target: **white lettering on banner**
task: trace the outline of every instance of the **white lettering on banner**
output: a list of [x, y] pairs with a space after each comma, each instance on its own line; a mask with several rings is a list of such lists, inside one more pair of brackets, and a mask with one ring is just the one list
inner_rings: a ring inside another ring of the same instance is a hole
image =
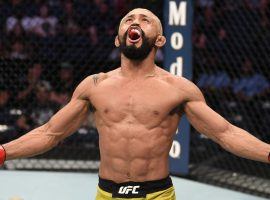
[[169, 4], [169, 25], [178, 25], [185, 26], [186, 24], [186, 22], [187, 2], [183, 1], [184, 2], [180, 2], [179, 6], [177, 9], [177, 5], [175, 1], [170, 1]]
[[[192, 21], [188, 17], [188, 11], [192, 12], [192, 6], [187, 3], [192, 4], [192, 1], [184, 0], [167, 0], [168, 10], [168, 19], [165, 20], [168, 24], [166, 28], [168, 29], [166, 37], [170, 39], [169, 43], [170, 42], [167, 55], [169, 63], [168, 64], [169, 72], [174, 75], [179, 76], [183, 76], [184, 74], [191, 75], [187, 68], [187, 74], [184, 70], [184, 66], [188, 68], [192, 66], [186, 66], [189, 62], [191, 54], [190, 47], [189, 48], [190, 42], [190, 35], [190, 28], [192, 27], [187, 25]], [[185, 140], [178, 137], [175, 137], [172, 143], [171, 150], [170, 148], [169, 156], [173, 159], [177, 160], [181, 159], [181, 157], [186, 155], [185, 150], [182, 154], [182, 149], [187, 144]], [[178, 129], [175, 134], [178, 135]], [[189, 11], [187, 8], [191, 8]]]
[[127, 193], [132, 192], [133, 188], [132, 186], [127, 186], [125, 194], [129, 194]]
[[183, 58], [181, 57], [177, 57], [177, 61], [171, 64], [170, 69], [170, 73], [171, 73], [178, 76], [182, 76], [183, 72]]
[[[180, 158], [181, 150], [181, 145], [178, 140], [173, 140], [173, 141], [169, 154], [172, 158], [178, 158], [178, 159]], [[178, 127], [175, 134], [177, 135], [179, 132], [179, 130]]]
[[181, 145], [179, 141], [175, 140], [174, 140], [172, 144], [172, 146], [170, 150], [169, 155], [173, 158], [180, 158], [181, 150]]
[[125, 192], [127, 188], [122, 186], [122, 188], [121, 186], [118, 192], [120, 194], [125, 194]]
[[174, 32], [171, 37], [171, 45], [174, 50], [179, 50], [183, 47], [184, 41], [184, 39], [181, 33], [177, 32]]
[[139, 189], [140, 186], [134, 186], [132, 192], [133, 194], [137, 194], [139, 193], [135, 190]]
[[137, 188], [138, 190], [140, 188], [140, 186], [125, 186], [127, 187], [121, 186], [118, 192], [120, 194], [129, 194], [131, 191], [131, 194], [138, 194]]

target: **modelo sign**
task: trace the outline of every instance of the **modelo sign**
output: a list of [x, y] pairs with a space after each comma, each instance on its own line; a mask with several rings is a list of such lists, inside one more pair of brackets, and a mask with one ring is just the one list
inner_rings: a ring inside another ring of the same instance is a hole
[[[164, 32], [167, 39], [167, 43], [165, 46], [165, 60], [164, 64], [167, 70], [171, 73], [178, 76], [184, 76], [185, 78], [192, 79], [192, 29], [193, 7], [193, 0], [187, 0], [186, 1], [180, 0], [172, 0], [170, 1], [165, 1], [164, 10]], [[180, 123], [173, 142], [170, 152], [170, 169], [171, 173], [178, 175], [184, 175], [188, 173], [189, 153], [190, 126], [185, 116], [184, 115]]]

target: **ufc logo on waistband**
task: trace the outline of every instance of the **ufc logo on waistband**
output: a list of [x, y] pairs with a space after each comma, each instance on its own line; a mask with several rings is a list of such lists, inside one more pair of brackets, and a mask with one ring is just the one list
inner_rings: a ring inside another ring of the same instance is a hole
[[121, 186], [118, 192], [120, 194], [129, 194], [129, 193], [133, 194], [137, 194], [140, 192], [136, 191], [141, 187], [139, 186], [124, 186], [126, 187], [122, 186], [122, 188]]

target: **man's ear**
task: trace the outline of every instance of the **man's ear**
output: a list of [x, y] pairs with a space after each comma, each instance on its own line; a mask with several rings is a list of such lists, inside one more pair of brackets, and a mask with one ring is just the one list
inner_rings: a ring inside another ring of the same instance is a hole
[[118, 47], [120, 46], [120, 43], [118, 35], [115, 37], [115, 46]]
[[160, 35], [159, 35], [156, 40], [155, 45], [159, 48], [163, 47], [164, 46], [166, 42], [166, 38], [164, 36]]

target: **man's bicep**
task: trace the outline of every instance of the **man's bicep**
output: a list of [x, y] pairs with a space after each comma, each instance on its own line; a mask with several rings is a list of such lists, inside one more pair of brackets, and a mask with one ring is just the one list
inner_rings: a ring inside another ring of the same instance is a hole
[[88, 109], [88, 103], [83, 100], [73, 100], [70, 102], [64, 107], [60, 110], [51, 118], [47, 124], [49, 129], [48, 132], [49, 134], [53, 134], [54, 136], [59, 138], [60, 140], [68, 136], [74, 132], [76, 131], [85, 119], [87, 115]]
[[192, 102], [188, 102], [185, 107], [185, 112], [189, 121], [194, 128], [199, 132], [203, 134], [216, 141], [220, 138], [220, 134], [224, 133], [228, 128], [229, 126], [229, 122], [209, 107], [205, 102], [199, 101], [196, 101]]
[[90, 105], [88, 90], [89, 92], [89, 81], [87, 77], [86, 79], [79, 84], [75, 90], [69, 103], [60, 110], [51, 118], [47, 124], [48, 129], [49, 129], [48, 133], [53, 135], [57, 137], [59, 137], [60, 140], [68, 136], [74, 132], [78, 129], [85, 119], [88, 113], [89, 103]]
[[185, 112], [189, 121], [194, 128], [199, 132], [214, 140], [214, 141], [218, 141], [220, 137], [221, 134], [225, 132], [228, 128], [229, 126], [229, 122], [209, 107], [206, 103], [202, 93], [201, 92], [197, 87], [198, 86], [193, 85], [190, 90], [190, 94], [188, 99], [185, 104], [184, 109]]

